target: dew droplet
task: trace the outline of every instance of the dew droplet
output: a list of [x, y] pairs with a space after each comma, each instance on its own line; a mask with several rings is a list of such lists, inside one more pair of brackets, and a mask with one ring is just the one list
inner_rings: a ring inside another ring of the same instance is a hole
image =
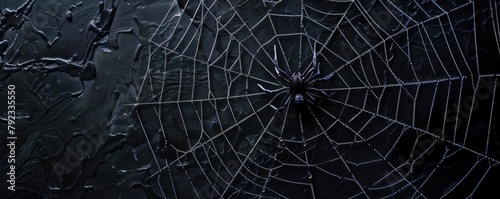
[[85, 24], [84, 26], [81, 22], [78, 26], [78, 32], [82, 33], [83, 31], [84, 33], [85, 28]]
[[272, 173], [272, 176], [277, 176], [278, 174], [279, 173], [275, 170], [274, 170], [270, 173]]
[[312, 175], [309, 171], [308, 174], [308, 179], [312, 179]]

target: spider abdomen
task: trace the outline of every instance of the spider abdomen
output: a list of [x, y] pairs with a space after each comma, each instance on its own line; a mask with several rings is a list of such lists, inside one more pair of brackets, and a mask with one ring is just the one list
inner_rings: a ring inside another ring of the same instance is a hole
[[306, 99], [305, 99], [303, 94], [301, 93], [296, 93], [294, 96], [293, 100], [294, 104], [298, 107], [302, 106], [306, 103]]

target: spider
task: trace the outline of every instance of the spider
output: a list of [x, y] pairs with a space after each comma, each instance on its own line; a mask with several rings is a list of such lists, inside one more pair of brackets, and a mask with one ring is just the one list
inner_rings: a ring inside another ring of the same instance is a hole
[[305, 69], [304, 75], [299, 72], [295, 72], [290, 75], [284, 72], [283, 70], [279, 68], [277, 57], [276, 46], [274, 46], [274, 60], [275, 70], [278, 77], [276, 80], [285, 82], [285, 85], [280, 82], [280, 84], [284, 87], [273, 90], [270, 90], [265, 88], [259, 84], [257, 84], [262, 90], [268, 93], [280, 93], [284, 91], [288, 91], [280, 107], [276, 107], [272, 105], [270, 106], [277, 111], [283, 109], [292, 103], [295, 108], [300, 109], [304, 107], [308, 104], [316, 104], [317, 101], [316, 98], [327, 98], [331, 97], [334, 93], [327, 94], [326, 92], [320, 89], [312, 86], [316, 83], [328, 80], [332, 77], [334, 73], [332, 73], [324, 77], [319, 77], [320, 73], [319, 68], [319, 62], [317, 62], [316, 43], [314, 45], [312, 65]]

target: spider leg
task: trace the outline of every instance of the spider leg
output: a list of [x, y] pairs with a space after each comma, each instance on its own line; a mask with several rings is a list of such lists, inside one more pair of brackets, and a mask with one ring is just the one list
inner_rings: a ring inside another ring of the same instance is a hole
[[312, 64], [305, 70], [304, 77], [306, 79], [312, 79], [315, 74], [319, 74], [319, 63], [317, 63], [317, 56], [316, 47], [316, 43], [314, 43], [313, 57]]
[[280, 69], [276, 67], [275, 68], [275, 69], [279, 78], [283, 81], [287, 83], [287, 84], [291, 84], [290, 80], [291, 78], [290, 76]]
[[305, 79], [304, 84], [304, 85], [308, 87], [309, 86], [317, 82], [326, 81], [332, 78], [334, 74], [335, 73], [332, 73], [324, 77], [320, 78], [314, 78], [314, 75], [313, 78], [311, 78]]
[[270, 105], [274, 110], [278, 111], [282, 110], [287, 107], [288, 107], [291, 101], [292, 95], [291, 93], [287, 93], [287, 95], [284, 101], [283, 101], [281, 106], [280, 107], [276, 107], [272, 105]]
[[333, 92], [329, 94], [322, 90], [317, 88], [311, 87], [307, 88], [310, 90], [312, 90], [320, 93], [324, 96], [323, 97], [329, 98], [336, 92]]
[[281, 92], [288, 89], [289, 88], [283, 87], [278, 89], [272, 90], [267, 89], [260, 85], [261, 84], [256, 84], [260, 87], [260, 89], [268, 93], [272, 93]]
[[290, 79], [291, 79], [289, 75], [281, 69], [279, 67], [277, 58], [276, 45], [274, 45], [274, 61], [275, 69], [276, 73], [280, 79], [284, 81], [288, 84], [290, 84]]
[[[316, 68], [307, 76], [305, 76], [306, 80], [315, 79], [317, 79], [320, 74], [319, 67], [314, 67]], [[319, 66], [319, 62], [316, 64]]]
[[[306, 99], [309, 103], [310, 104], [316, 104], [317, 102], [316, 98], [312, 95], [316, 95], [313, 93], [309, 92], [305, 92], [302, 94], [304, 94]], [[319, 97], [318, 95], [317, 97]]]
[[324, 99], [326, 100], [331, 98], [330, 97], [336, 92], [333, 92], [330, 94], [329, 95], [325, 93], [323, 93], [329, 97], [323, 96], [321, 96], [312, 92], [306, 91], [305, 93], [304, 91], [304, 96], [305, 94], [306, 98], [310, 98], [312, 101], [312, 102], [310, 101], [311, 104], [316, 104], [317, 100], [315, 99], [319, 98]]

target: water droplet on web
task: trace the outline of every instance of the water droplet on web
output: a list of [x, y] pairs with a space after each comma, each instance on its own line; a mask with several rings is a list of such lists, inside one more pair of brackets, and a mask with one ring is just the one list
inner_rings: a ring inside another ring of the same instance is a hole
[[279, 137], [279, 141], [283, 141], [283, 138], [281, 137]]
[[278, 175], [278, 171], [276, 170], [274, 170], [270, 173], [273, 173], [271, 175], [273, 176], [277, 176]]
[[83, 32], [84, 32], [86, 26], [81, 23], [78, 25], [78, 32], [82, 33]]
[[309, 171], [308, 173], [308, 177], [307, 175], [308, 179], [312, 179], [312, 175]]
[[305, 140], [304, 142], [303, 140], [303, 146], [306, 146], [307, 145]]
[[263, 187], [262, 192], [265, 192], [265, 188], [264, 189]]

